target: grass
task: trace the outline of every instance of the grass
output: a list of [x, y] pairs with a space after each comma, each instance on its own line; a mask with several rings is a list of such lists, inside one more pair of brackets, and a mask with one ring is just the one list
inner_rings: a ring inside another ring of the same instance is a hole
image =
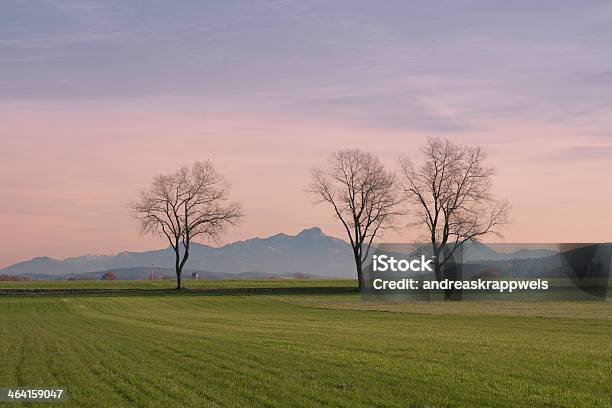
[[583, 319], [612, 320], [612, 303], [608, 303], [596, 301], [563, 301], [526, 302], [510, 301], [467, 301], [453, 302], [425, 301], [391, 301], [383, 302], [362, 300], [359, 295], [351, 296], [335, 296], [301, 296], [279, 297], [279, 299], [288, 303], [307, 307], [333, 309], [410, 313], [475, 316], [480, 315], [518, 317], [541, 317], [570, 319], [568, 318]]
[[364, 310], [374, 306], [361, 303], [357, 295], [210, 296], [177, 294], [140, 296], [76, 296], [0, 297], [0, 387], [67, 386], [71, 397], [62, 407], [129, 407], [259, 406], [418, 407], [441, 406], [542, 407], [611, 406], [612, 326], [610, 302], [543, 304], [545, 309], [579, 310], [575, 313], [553, 313], [554, 318], [524, 315], [524, 303], [514, 303], [520, 316], [512, 316], [512, 304], [502, 305], [507, 315], [498, 315], [496, 302], [463, 302], [459, 305], [431, 301], [426, 306], [388, 304], [378, 305], [380, 310]]

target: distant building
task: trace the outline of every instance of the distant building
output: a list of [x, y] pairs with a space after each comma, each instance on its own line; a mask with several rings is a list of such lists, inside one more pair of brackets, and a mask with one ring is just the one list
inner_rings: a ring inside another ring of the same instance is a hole
[[199, 273], [197, 272], [193, 272], [192, 275], [192, 279], [200, 279]]

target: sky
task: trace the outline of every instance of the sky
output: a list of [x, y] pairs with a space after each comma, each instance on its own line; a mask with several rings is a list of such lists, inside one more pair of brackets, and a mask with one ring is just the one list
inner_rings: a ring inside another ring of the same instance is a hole
[[[419, 147], [432, 135], [483, 148], [496, 169], [495, 193], [512, 204], [512, 223], [505, 229], [505, 242], [612, 242], [612, 188], [612, 3], [605, 1], [430, 1], [180, 1], [3, 1], [0, 21], [0, 268], [38, 256], [65, 257], [93, 253], [109, 254], [165, 247], [166, 243], [158, 238], [141, 236], [127, 206], [157, 173], [166, 173], [199, 160], [209, 159], [232, 185], [231, 197], [243, 203], [246, 218], [223, 236], [225, 242], [285, 232], [293, 234], [316, 224], [327, 234], [343, 237], [342, 227], [325, 206], [313, 206], [314, 198], [305, 192], [310, 170], [338, 149], [357, 147], [375, 153], [393, 170], [399, 154], [419, 160]], [[409, 228], [383, 237], [382, 241], [408, 241], [421, 232]]]

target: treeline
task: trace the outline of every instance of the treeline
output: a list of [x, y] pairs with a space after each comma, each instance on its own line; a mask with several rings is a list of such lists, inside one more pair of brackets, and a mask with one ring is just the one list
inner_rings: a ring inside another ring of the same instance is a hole
[[1, 274], [0, 277], [0, 281], [32, 281], [32, 277], [28, 276], [21, 275], [17, 275]]

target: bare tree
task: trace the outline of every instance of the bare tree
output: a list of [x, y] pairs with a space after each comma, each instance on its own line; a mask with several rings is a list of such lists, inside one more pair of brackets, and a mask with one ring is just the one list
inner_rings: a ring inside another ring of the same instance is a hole
[[175, 254], [175, 269], [178, 289], [182, 288], [181, 277], [183, 269], [189, 257], [190, 242], [198, 237], [216, 241], [227, 226], [234, 225], [242, 218], [241, 204], [227, 201], [229, 186], [223, 177], [217, 173], [209, 161], [195, 163], [191, 169], [184, 167], [172, 174], [156, 176], [149, 190], [141, 191], [139, 199], [131, 204], [134, 216], [140, 223], [142, 233], [149, 233], [167, 238]]
[[398, 207], [399, 201], [396, 192], [396, 180], [393, 173], [387, 172], [379, 159], [373, 154], [356, 149], [339, 151], [333, 154], [325, 169], [317, 168], [312, 170], [311, 182], [307, 190], [318, 197], [318, 203], [325, 202], [332, 206], [335, 214], [339, 219], [347, 232], [353, 252], [360, 289], [363, 287], [363, 279], [362, 266], [367, 257], [373, 240], [385, 230], [394, 227], [395, 216], [399, 214]]
[[436, 279], [443, 279], [442, 268], [453, 256], [458, 248], [468, 240], [477, 241], [484, 236], [489, 234], [501, 236], [500, 227], [508, 223], [509, 206], [506, 201], [494, 199], [491, 192], [494, 168], [484, 165], [486, 155], [481, 148], [460, 145], [437, 138], [430, 138], [421, 150], [425, 157], [423, 164], [417, 168], [409, 158], [400, 158], [400, 164], [402, 169], [404, 189], [407, 201], [416, 207], [414, 225], [426, 227], [433, 250]]

